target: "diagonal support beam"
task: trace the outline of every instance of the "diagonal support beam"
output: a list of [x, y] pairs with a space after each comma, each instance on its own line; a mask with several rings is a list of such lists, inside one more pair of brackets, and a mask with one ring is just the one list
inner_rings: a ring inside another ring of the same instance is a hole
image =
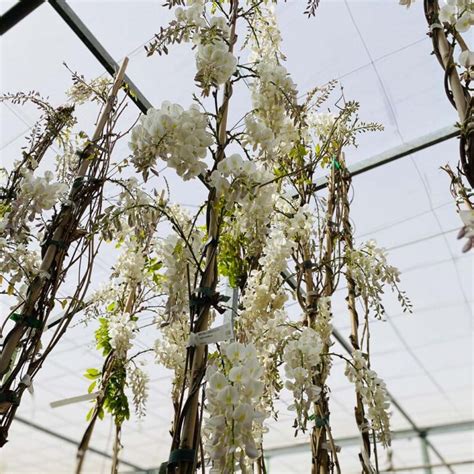
[[45, 0], [20, 0], [6, 12], [1, 16], [0, 21], [0, 36], [4, 34], [27, 16], [39, 7]]
[[[49, 0], [49, 3], [52, 7], [68, 25], [90, 51], [98, 60], [109, 74], [113, 76], [120, 69], [118, 64], [82, 21], [65, 0]], [[152, 105], [150, 103], [127, 75], [125, 75], [124, 82], [127, 94], [140, 110], [144, 114]]]

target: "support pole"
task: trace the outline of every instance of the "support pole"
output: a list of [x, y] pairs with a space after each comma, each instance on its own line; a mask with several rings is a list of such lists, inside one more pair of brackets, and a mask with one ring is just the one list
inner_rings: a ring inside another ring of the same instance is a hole
[[421, 443], [422, 459], [423, 465], [426, 466], [424, 470], [424, 474], [432, 474], [432, 470], [431, 465], [429, 452], [428, 445], [426, 439], [427, 434], [425, 431], [421, 432], [420, 431], [419, 438]]

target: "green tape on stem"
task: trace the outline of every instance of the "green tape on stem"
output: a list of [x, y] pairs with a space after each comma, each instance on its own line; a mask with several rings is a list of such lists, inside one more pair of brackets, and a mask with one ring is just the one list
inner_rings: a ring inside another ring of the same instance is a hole
[[316, 416], [315, 419], [315, 424], [317, 428], [321, 428], [328, 424], [329, 420], [329, 418], [327, 417], [322, 417]]
[[67, 246], [65, 242], [63, 241], [55, 240], [51, 239], [47, 241], [47, 245], [54, 245], [59, 248], [63, 249], [67, 249]]
[[29, 327], [33, 328], [38, 329], [42, 327], [42, 322], [38, 319], [36, 318], [32, 315], [25, 315], [18, 313], [12, 313], [9, 318], [13, 320], [13, 321], [24, 324]]
[[182, 462], [194, 463], [195, 457], [195, 450], [193, 449], [176, 449], [171, 452], [169, 458], [168, 465], [176, 464]]

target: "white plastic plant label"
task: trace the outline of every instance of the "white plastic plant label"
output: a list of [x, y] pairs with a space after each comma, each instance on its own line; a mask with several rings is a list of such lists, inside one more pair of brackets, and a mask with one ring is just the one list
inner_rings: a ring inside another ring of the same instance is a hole
[[223, 341], [234, 338], [232, 323], [228, 322], [220, 326], [204, 331], [197, 333], [191, 333], [188, 343], [188, 346], [206, 345], [209, 344]]
[[93, 392], [93, 393], [77, 396], [60, 400], [56, 401], [50, 403], [50, 407], [53, 408], [57, 408], [63, 406], [91, 400], [97, 398], [99, 392]]

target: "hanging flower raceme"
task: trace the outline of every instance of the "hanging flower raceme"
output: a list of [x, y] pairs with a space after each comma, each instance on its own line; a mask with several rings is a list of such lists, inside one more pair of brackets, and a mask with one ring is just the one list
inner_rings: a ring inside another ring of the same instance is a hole
[[397, 295], [399, 301], [404, 311], [411, 312], [412, 305], [405, 293], [398, 288], [400, 272], [397, 268], [388, 264], [385, 250], [377, 247], [375, 241], [371, 240], [362, 245], [359, 249], [347, 250], [346, 255], [346, 260], [350, 277], [354, 280], [357, 290], [365, 304], [374, 311], [377, 318], [381, 318], [385, 315], [385, 310], [381, 300], [384, 286], [388, 284]]
[[[313, 216], [308, 206], [298, 206], [289, 199], [282, 198], [276, 203], [278, 211], [273, 214], [264, 246], [259, 262], [259, 269], [253, 270], [249, 276], [242, 302], [243, 309], [239, 316], [239, 323], [244, 331], [255, 335], [256, 344], [265, 344], [261, 331], [265, 332], [265, 323], [274, 316], [276, 312], [282, 309], [287, 297], [286, 293], [283, 287], [281, 273], [286, 270], [288, 260], [299, 239], [308, 238], [312, 227]], [[254, 332], [259, 325], [258, 336]]]
[[321, 339], [323, 343], [329, 346], [330, 344], [330, 339], [332, 332], [332, 326], [331, 301], [330, 297], [320, 297], [317, 302], [317, 315], [314, 324], [314, 329]]
[[133, 402], [137, 416], [140, 418], [145, 416], [146, 408], [146, 404], [148, 399], [149, 387], [149, 377], [141, 368], [136, 365], [132, 367], [130, 364], [127, 366], [128, 378], [128, 384], [131, 388], [133, 397]]
[[161, 240], [157, 244], [157, 259], [160, 263], [160, 286], [167, 298], [165, 316], [166, 321], [174, 321], [180, 319], [184, 316], [186, 320], [189, 308], [188, 287], [185, 280], [188, 270], [192, 282], [195, 277], [195, 263], [202, 250], [202, 244], [204, 237], [203, 232], [193, 225], [191, 217], [178, 206], [170, 206], [169, 213], [172, 217], [175, 225], [181, 229], [181, 235], [187, 236], [186, 240], [174, 233]]
[[474, 5], [471, 0], [448, 0], [445, 4], [441, 6], [439, 13], [439, 19], [441, 23], [447, 23], [453, 26], [458, 32], [462, 33], [467, 32], [474, 23]]
[[327, 137], [331, 135], [334, 131], [335, 122], [337, 117], [333, 114], [329, 112], [310, 112], [308, 115], [308, 123], [310, 127], [314, 133], [317, 139], [322, 141], [327, 140]]
[[118, 275], [120, 279], [127, 283], [134, 284], [134, 285], [140, 282], [144, 279], [145, 275], [144, 271], [146, 259], [142, 252], [137, 251], [135, 243], [128, 241], [126, 244], [126, 251], [122, 252], [115, 267], [114, 274]]
[[126, 313], [119, 313], [111, 315], [108, 321], [108, 332], [110, 339], [110, 346], [115, 350], [117, 358], [125, 360], [128, 350], [132, 348], [132, 341], [135, 337], [135, 333], [137, 326], [135, 319], [130, 317], [130, 315]]
[[279, 49], [281, 39], [273, 10], [268, 8], [262, 8], [260, 15], [256, 17], [254, 26], [258, 32], [258, 40], [251, 36], [251, 50], [250, 61], [254, 62], [254, 69], [257, 77], [251, 85], [253, 112], [245, 118], [246, 132], [246, 142], [255, 150], [259, 149], [263, 155], [269, 157], [268, 153], [276, 148], [284, 153], [290, 151], [298, 137], [298, 133], [288, 112], [295, 103], [297, 92], [296, 87], [286, 69], [281, 63], [284, 58]]
[[173, 399], [176, 399], [182, 386], [184, 376], [186, 352], [189, 339], [189, 322], [183, 317], [161, 328], [161, 336], [155, 342], [154, 348], [155, 354], [155, 362], [174, 372], [173, 385]]
[[206, 156], [206, 150], [213, 142], [212, 136], [207, 130], [208, 123], [206, 115], [200, 112], [197, 106], [193, 105], [186, 111], [180, 105], [163, 102], [161, 109], [151, 109], [141, 118], [139, 123], [132, 131], [130, 146], [133, 153], [133, 162], [137, 170], [147, 176], [154, 167], [158, 158], [163, 160], [185, 180], [193, 178], [204, 172], [207, 166], [203, 160]]
[[[196, 28], [205, 27], [206, 23], [203, 17], [205, 1], [203, 0], [190, 0], [187, 2], [188, 6], [187, 8], [177, 7], [175, 10], [175, 15], [176, 19], [180, 24], [181, 28]], [[184, 38], [187, 42], [189, 39], [189, 32]]]
[[205, 92], [206, 96], [211, 86], [215, 86], [223, 84], [230, 78], [235, 71], [237, 66], [237, 60], [233, 54], [229, 50], [228, 44], [222, 40], [218, 40], [203, 44], [199, 44], [196, 56], [196, 64], [197, 70], [196, 79]]
[[367, 410], [367, 415], [370, 421], [370, 426], [368, 427], [374, 431], [378, 439], [385, 448], [391, 445], [390, 420], [390, 399], [387, 391], [385, 382], [379, 378], [376, 372], [369, 369], [366, 357], [361, 351], [357, 350], [352, 353], [352, 361], [347, 363], [345, 373], [349, 380], [354, 383], [357, 391], [360, 395]]
[[108, 77], [100, 76], [86, 83], [81, 77], [73, 77], [74, 84], [66, 93], [70, 101], [77, 105], [80, 105], [92, 100], [96, 97], [100, 97], [106, 99], [108, 90], [110, 89], [111, 81]]
[[[258, 195], [263, 196], [263, 193], [258, 193], [257, 187], [262, 184], [271, 181], [274, 176], [270, 172], [266, 170], [262, 164], [247, 160], [243, 160], [239, 154], [232, 154], [218, 163], [217, 168], [210, 174], [209, 179], [210, 184], [217, 189], [216, 190], [219, 197], [225, 195], [225, 200], [228, 208], [246, 198], [250, 195], [254, 197]], [[270, 187], [266, 191], [270, 193], [271, 198], [272, 188]]]
[[322, 389], [314, 383], [314, 379], [321, 361], [321, 355], [323, 348], [323, 343], [318, 333], [309, 327], [306, 327], [296, 333], [287, 343], [283, 352], [283, 356], [285, 375], [287, 379], [285, 387], [292, 392], [294, 403], [288, 407], [296, 412], [295, 428], [300, 429], [304, 432], [306, 429], [312, 405], [319, 399]]
[[206, 438], [205, 448], [213, 464], [212, 473], [231, 473], [242, 470], [244, 473], [246, 467], [261, 455], [257, 447], [262, 430], [262, 423], [266, 416], [258, 407], [263, 393], [264, 384], [261, 380], [263, 369], [259, 362], [255, 348], [252, 344], [244, 345], [238, 342], [221, 345], [222, 360], [215, 360], [214, 364], [209, 366], [206, 373], [207, 384], [206, 393], [207, 399], [206, 410], [208, 414], [204, 421], [204, 431]]
[[62, 199], [66, 199], [67, 189], [67, 185], [63, 183], [53, 181], [55, 175], [50, 171], [46, 171], [44, 177], [36, 176], [32, 170], [21, 171], [23, 181], [21, 186], [12, 202], [6, 203], [4, 209], [0, 208], [2, 222], [0, 226], [0, 232], [13, 231], [14, 235], [25, 226], [34, 221], [36, 217], [46, 211], [50, 210]]

